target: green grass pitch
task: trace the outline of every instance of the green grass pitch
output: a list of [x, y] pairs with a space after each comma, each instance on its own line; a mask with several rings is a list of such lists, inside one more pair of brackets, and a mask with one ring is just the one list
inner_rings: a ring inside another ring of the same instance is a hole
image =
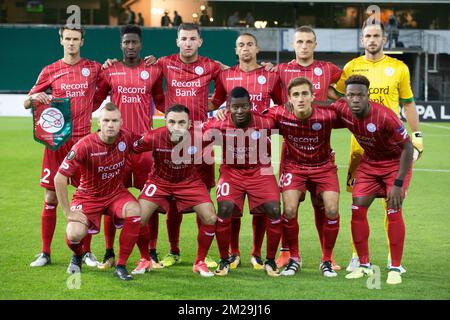
[[[41, 249], [40, 224], [44, 190], [38, 185], [41, 165], [43, 147], [32, 139], [32, 118], [0, 117], [0, 231], [0, 268], [2, 275], [0, 290], [0, 299], [270, 299], [450, 299], [450, 282], [448, 272], [450, 245], [449, 192], [450, 172], [450, 148], [446, 145], [450, 135], [450, 123], [423, 124], [425, 147], [424, 157], [414, 166], [413, 178], [404, 207], [406, 237], [403, 264], [408, 271], [403, 277], [403, 284], [393, 287], [385, 283], [387, 273], [384, 269], [387, 255], [386, 237], [383, 225], [384, 215], [380, 201], [375, 201], [368, 213], [371, 228], [370, 243], [372, 262], [381, 268], [380, 289], [368, 290], [366, 279], [350, 281], [344, 278], [346, 271], [340, 271], [338, 277], [331, 279], [323, 278], [318, 269], [321, 255], [311, 207], [309, 199], [301, 204], [299, 212], [300, 232], [300, 248], [303, 258], [303, 270], [294, 277], [282, 278], [268, 278], [263, 271], [254, 271], [249, 262], [251, 250], [251, 219], [246, 210], [243, 220], [240, 239], [242, 266], [225, 278], [217, 277], [205, 279], [192, 272], [192, 263], [195, 255], [197, 230], [194, 215], [184, 215], [180, 241], [183, 263], [167, 269], [155, 270], [126, 283], [112, 276], [112, 270], [104, 272], [84, 266], [79, 289], [69, 289], [67, 285], [68, 276], [66, 270], [71, 254], [65, 243], [65, 219], [62, 212], [58, 207], [57, 227], [52, 246], [52, 265], [41, 268], [30, 268], [29, 264]], [[345, 129], [333, 131], [331, 144], [336, 151], [336, 161], [339, 166], [339, 175], [342, 191], [340, 201], [341, 227], [335, 249], [335, 259], [344, 269], [351, 255], [350, 238], [351, 196], [344, 190], [349, 144], [349, 133]], [[161, 214], [158, 250], [162, 257], [168, 250], [165, 216]], [[93, 238], [92, 249], [99, 259], [103, 256], [104, 248], [103, 232]], [[136, 247], [128, 263], [128, 270], [132, 270], [138, 259], [138, 251]], [[209, 253], [213, 258], [219, 258], [215, 240]], [[117, 252], [118, 240], [117, 236], [115, 246]]]

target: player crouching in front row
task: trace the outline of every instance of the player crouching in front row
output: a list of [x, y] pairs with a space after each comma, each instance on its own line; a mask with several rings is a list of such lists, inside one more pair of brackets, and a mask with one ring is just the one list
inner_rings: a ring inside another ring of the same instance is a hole
[[[74, 254], [67, 270], [68, 273], [81, 273], [83, 247], [80, 242], [89, 234], [99, 233], [100, 222], [102, 213], [106, 211], [113, 215], [115, 226], [123, 226], [119, 241], [119, 254], [114, 275], [123, 280], [132, 280], [126, 269], [126, 263], [139, 236], [141, 217], [139, 204], [129, 191], [123, 185], [123, 169], [127, 155], [132, 152], [133, 142], [138, 138], [127, 131], [121, 129], [121, 114], [117, 106], [109, 102], [101, 111], [99, 119], [100, 130], [85, 137], [75, 144], [62, 163], [54, 180], [57, 197], [67, 218], [66, 239], [67, 244]], [[68, 178], [79, 170], [81, 171], [81, 178], [79, 188], [75, 191], [70, 207], [68, 197]]]

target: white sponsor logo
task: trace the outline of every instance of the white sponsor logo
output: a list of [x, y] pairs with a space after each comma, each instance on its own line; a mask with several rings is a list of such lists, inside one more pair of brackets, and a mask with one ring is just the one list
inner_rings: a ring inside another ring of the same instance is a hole
[[257, 79], [258, 83], [261, 85], [265, 84], [267, 81], [266, 77], [264, 75], [260, 75]]
[[114, 72], [110, 73], [110, 76], [113, 76], [126, 75], [126, 72]]
[[197, 75], [201, 75], [205, 72], [204, 71], [203, 67], [199, 66], [197, 66], [194, 70]]
[[176, 66], [168, 65], [167, 67], [168, 69], [172, 69], [180, 71], [182, 71], [182, 69]]
[[251, 138], [254, 140], [258, 140], [261, 136], [261, 135], [259, 131], [255, 131], [251, 133]]
[[88, 77], [90, 74], [90, 70], [87, 68], [83, 68], [81, 72], [83, 76]]
[[288, 126], [298, 127], [298, 126], [297, 124], [292, 122], [280, 121], [280, 123]]
[[125, 152], [126, 147], [126, 143], [122, 141], [120, 143], [119, 141], [118, 147], [119, 151], [123, 152], [124, 150]]
[[191, 155], [195, 154], [198, 150], [199, 149], [195, 146], [190, 146], [187, 151], [189, 155]]
[[106, 152], [91, 153], [90, 155], [91, 157], [98, 156], [106, 155], [108, 152], [104, 151]]
[[389, 67], [385, 69], [385, 72], [386, 76], [393, 76], [394, 72], [394, 69], [391, 67]]
[[323, 126], [319, 123], [315, 123], [312, 125], [312, 129], [316, 131], [319, 131], [322, 127]]
[[322, 69], [318, 67], [314, 68], [314, 74], [317, 76], [321, 76], [323, 73]]
[[69, 73], [70, 72], [63, 72], [65, 73], [58, 74], [53, 76], [54, 79], [58, 78]]
[[243, 80], [243, 78], [242, 77], [229, 77], [224, 80], [228, 81]]
[[65, 121], [64, 122], [64, 117], [60, 110], [59, 110], [55, 108], [46, 108], [42, 113], [39, 120], [39, 124], [44, 131], [51, 134], [55, 133], [59, 131], [63, 128]]
[[140, 75], [143, 80], [147, 80], [149, 77], [149, 72], [145, 70], [141, 71]]
[[372, 133], [376, 131], [377, 129], [375, 125], [376, 124], [370, 123], [366, 125], [368, 126], [366, 127], [368, 131]]

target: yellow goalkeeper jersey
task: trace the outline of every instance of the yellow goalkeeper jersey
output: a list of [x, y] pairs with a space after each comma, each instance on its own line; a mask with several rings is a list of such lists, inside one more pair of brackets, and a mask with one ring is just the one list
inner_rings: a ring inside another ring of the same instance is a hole
[[400, 110], [399, 106], [399, 102], [413, 102], [414, 98], [410, 83], [410, 75], [409, 70], [406, 64], [399, 60], [386, 55], [378, 61], [368, 60], [365, 56], [361, 56], [350, 61], [345, 65], [341, 76], [336, 85], [336, 89], [339, 94], [345, 95], [345, 80], [352, 75], [358, 74], [366, 76], [370, 82], [369, 95], [370, 93], [370, 100], [385, 105], [399, 115]]

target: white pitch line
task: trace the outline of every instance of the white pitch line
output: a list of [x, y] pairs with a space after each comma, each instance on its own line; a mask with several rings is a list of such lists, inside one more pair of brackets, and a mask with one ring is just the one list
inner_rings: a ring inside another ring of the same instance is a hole
[[433, 127], [447, 130], [450, 130], [450, 127], [444, 126], [433, 124], [421, 122], [421, 125]]

